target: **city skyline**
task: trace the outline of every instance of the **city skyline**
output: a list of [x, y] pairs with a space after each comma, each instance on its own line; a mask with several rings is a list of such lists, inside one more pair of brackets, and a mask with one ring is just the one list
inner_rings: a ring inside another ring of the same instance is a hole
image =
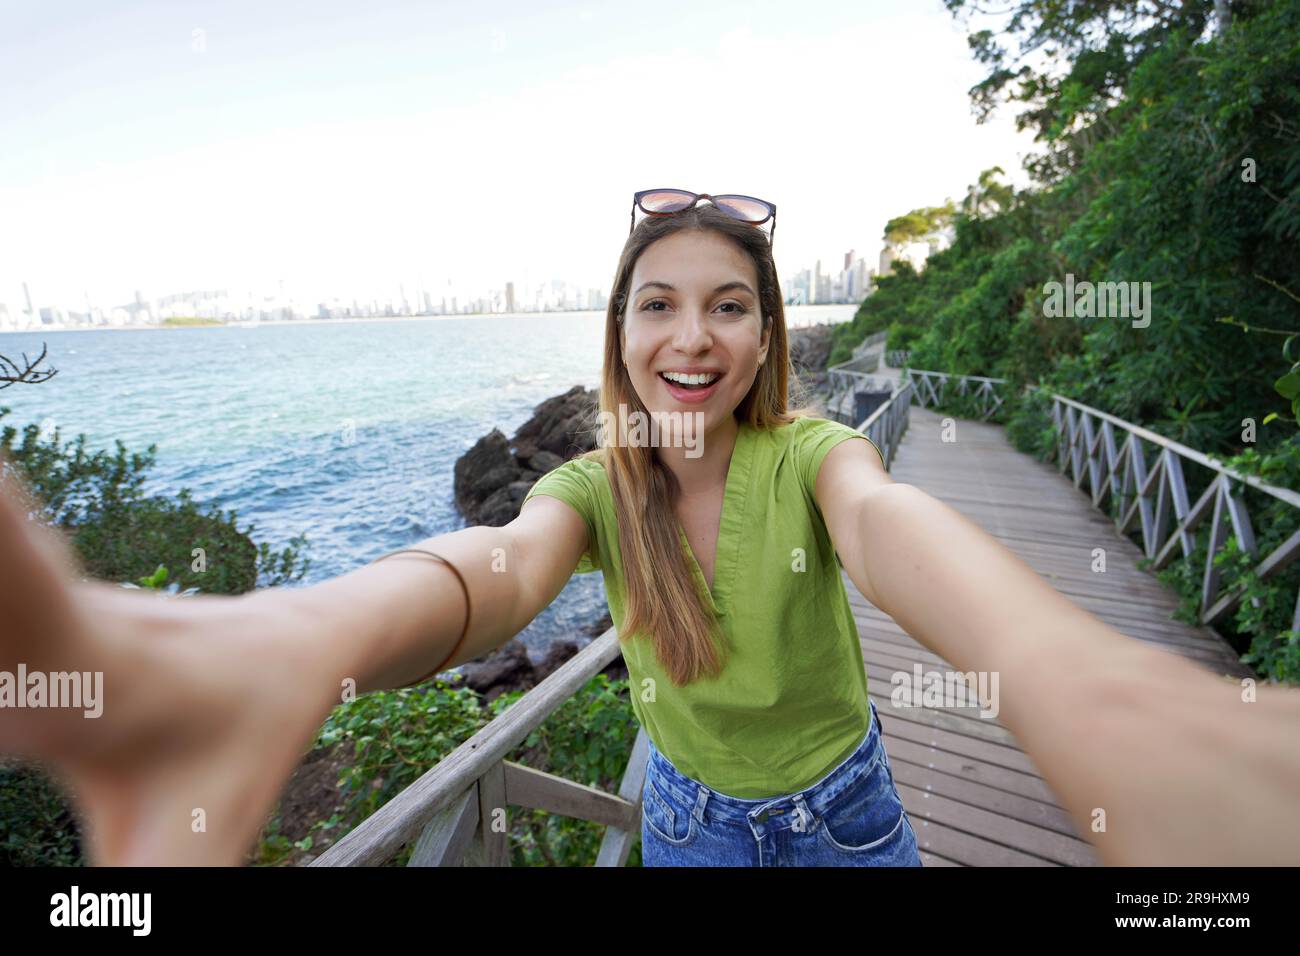
[[[22, 282], [23, 300], [14, 306], [0, 300], [0, 332], [38, 330], [42, 328], [116, 326], [156, 324], [167, 318], [208, 318], [233, 321], [328, 318], [463, 315], [604, 309], [608, 302], [608, 288], [582, 287], [559, 278], [527, 288], [510, 281], [475, 296], [448, 295], [416, 284], [409, 289], [403, 282], [381, 293], [374, 289], [349, 296], [323, 296], [285, 289], [281, 281], [273, 294], [246, 289], [225, 289], [174, 291], [154, 298], [137, 289], [128, 303], [98, 303], [83, 294], [83, 303], [47, 302], [32, 294], [29, 284]], [[843, 304], [859, 302], [867, 295], [877, 268], [851, 250], [844, 253], [843, 268], [834, 273], [823, 270], [821, 260], [781, 281], [785, 304]]]

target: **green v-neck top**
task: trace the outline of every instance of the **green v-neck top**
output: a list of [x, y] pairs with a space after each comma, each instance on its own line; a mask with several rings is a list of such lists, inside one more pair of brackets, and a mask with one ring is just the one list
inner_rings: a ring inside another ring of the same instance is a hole
[[813, 492], [821, 461], [836, 444], [851, 437], [871, 441], [857, 430], [826, 418], [804, 417], [770, 430], [741, 423], [728, 469], [718, 537], [713, 588], [709, 588], [679, 521], [680, 539], [701, 594], [716, 613], [728, 644], [723, 672], [678, 688], [668, 679], [649, 636], [624, 634], [625, 588], [612, 492], [601, 462], [574, 457], [538, 479], [523, 501], [541, 493], [565, 501], [585, 520], [589, 544], [574, 573], [602, 572], [610, 614], [621, 640], [634, 712], [656, 747], [683, 773], [719, 793], [747, 799], [784, 795], [809, 787], [849, 756], [866, 735], [870, 720], [866, 673], [857, 630], [834, 549]]

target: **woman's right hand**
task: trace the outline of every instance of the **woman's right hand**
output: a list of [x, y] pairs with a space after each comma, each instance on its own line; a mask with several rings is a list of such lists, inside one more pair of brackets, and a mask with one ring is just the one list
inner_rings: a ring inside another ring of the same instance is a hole
[[83, 847], [95, 865], [236, 865], [243, 862], [279, 798], [281, 790], [339, 697], [338, 686], [302, 641], [285, 639], [290, 632], [273, 590], [236, 597], [197, 596], [180, 599], [82, 579], [71, 549], [51, 530], [27, 519], [31, 498], [13, 478], [0, 475], [0, 669], [16, 677], [21, 663], [28, 675], [76, 672], [103, 676], [97, 706], [0, 708], [0, 751], [46, 762], [66, 787], [83, 823]]

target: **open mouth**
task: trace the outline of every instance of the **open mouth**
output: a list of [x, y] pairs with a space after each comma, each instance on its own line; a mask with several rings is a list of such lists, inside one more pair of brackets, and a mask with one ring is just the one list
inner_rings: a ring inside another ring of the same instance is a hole
[[691, 375], [660, 372], [659, 377], [672, 387], [688, 391], [704, 391], [712, 387], [722, 377], [722, 373], [704, 373]]
[[701, 404], [709, 400], [716, 391], [725, 373], [718, 372], [700, 373], [689, 375], [673, 372], [659, 372], [658, 375], [663, 382], [669, 395], [677, 402], [689, 405]]

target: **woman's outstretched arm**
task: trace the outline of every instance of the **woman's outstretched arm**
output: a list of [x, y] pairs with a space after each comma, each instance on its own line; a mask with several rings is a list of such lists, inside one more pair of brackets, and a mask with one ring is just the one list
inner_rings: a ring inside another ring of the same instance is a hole
[[815, 494], [844, 569], [863, 594], [917, 640], [962, 672], [998, 673], [1001, 716], [1064, 803], [1079, 831], [1109, 864], [1174, 865], [1300, 864], [1300, 828], [1293, 826], [1300, 793], [1300, 690], [1263, 686], [1253, 701], [1243, 699], [1242, 688], [1185, 659], [1123, 635], [1065, 598], [1016, 555], [953, 508], [911, 485], [892, 481], [866, 442], [842, 441], [823, 459]]
[[[0, 710], [0, 751], [42, 760], [69, 788], [85, 823], [89, 858], [94, 864], [237, 864], [243, 859], [321, 723], [352, 685], [357, 692], [406, 685], [443, 661], [461, 634], [466, 609], [461, 585], [444, 565], [423, 555], [398, 555], [311, 587], [268, 589], [237, 597], [201, 596], [177, 599], [82, 579], [73, 554], [55, 533], [26, 519], [32, 503], [12, 478], [0, 480], [0, 672], [102, 675], [95, 707], [31, 707]], [[586, 545], [586, 528], [577, 513], [561, 502], [539, 495], [506, 528], [471, 527], [420, 543], [456, 563], [472, 593], [474, 617], [466, 644], [448, 666], [474, 658], [509, 639], [559, 593]]]

